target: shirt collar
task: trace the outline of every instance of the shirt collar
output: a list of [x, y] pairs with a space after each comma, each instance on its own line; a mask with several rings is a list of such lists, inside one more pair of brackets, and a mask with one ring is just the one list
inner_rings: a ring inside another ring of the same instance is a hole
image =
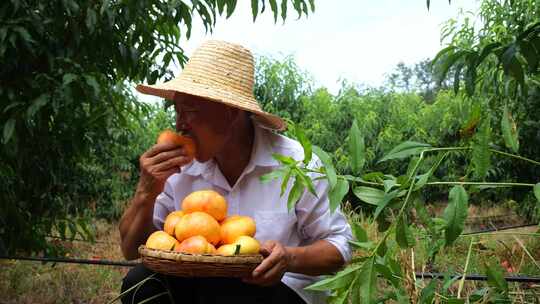
[[214, 160], [210, 160], [206, 162], [202, 163], [197, 161], [198, 160], [194, 160], [184, 168], [183, 167], [182, 172], [192, 176], [198, 176], [210, 170], [211, 164]]
[[257, 166], [266, 167], [278, 166], [279, 164], [273, 157], [274, 149], [272, 141], [273, 134], [270, 132], [273, 132], [264, 128], [255, 121], [253, 121], [254, 129], [254, 140], [252, 152], [251, 156], [250, 161], [247, 167], [253, 167]]
[[[280, 164], [273, 158], [274, 148], [271, 142], [271, 138], [272, 136], [271, 131], [264, 128], [255, 121], [253, 121], [254, 131], [254, 141], [250, 159], [245, 171], [249, 172], [258, 166], [263, 167], [272, 167], [277, 166]], [[213, 159], [206, 162], [202, 163], [195, 160], [188, 165], [183, 170], [184, 173], [194, 176], [198, 176], [208, 172], [216, 165]]]

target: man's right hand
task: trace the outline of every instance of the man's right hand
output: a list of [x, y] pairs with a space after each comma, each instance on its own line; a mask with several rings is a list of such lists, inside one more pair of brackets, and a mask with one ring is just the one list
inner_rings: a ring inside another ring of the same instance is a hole
[[180, 167], [192, 161], [192, 157], [188, 157], [185, 152], [183, 146], [177, 143], [165, 142], [153, 146], [140, 157], [140, 177], [136, 192], [129, 206], [124, 212], [119, 224], [121, 240], [121, 248], [125, 258], [129, 260], [138, 258], [138, 246], [144, 243], [149, 234], [156, 230], [152, 221], [154, 204], [157, 196], [163, 191], [164, 185], [168, 177], [180, 171]]
[[166, 142], [162, 143], [156, 144], [144, 153], [141, 156], [139, 160], [140, 168], [140, 177], [137, 189], [137, 193], [146, 195], [155, 196], [162, 192], [166, 181], [172, 174], [180, 172], [180, 167], [187, 164], [192, 161], [192, 157], [188, 156], [183, 146], [170, 142]]

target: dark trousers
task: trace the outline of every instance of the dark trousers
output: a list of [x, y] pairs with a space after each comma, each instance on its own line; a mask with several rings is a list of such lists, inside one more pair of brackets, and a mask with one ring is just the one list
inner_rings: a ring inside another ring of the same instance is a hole
[[121, 299], [122, 303], [138, 303], [155, 296], [154, 300], [144, 303], [176, 303], [180, 304], [189, 303], [205, 304], [216, 303], [222, 304], [227, 303], [241, 304], [245, 303], [255, 304], [259, 303], [264, 304], [277, 304], [292, 303], [305, 304], [298, 294], [281, 282], [279, 284], [269, 287], [264, 287], [243, 283], [240, 279], [226, 278], [184, 278], [157, 274], [140, 264], [131, 269], [123, 280], [121, 291], [124, 292], [138, 283], [152, 275], [155, 276], [123, 295]]

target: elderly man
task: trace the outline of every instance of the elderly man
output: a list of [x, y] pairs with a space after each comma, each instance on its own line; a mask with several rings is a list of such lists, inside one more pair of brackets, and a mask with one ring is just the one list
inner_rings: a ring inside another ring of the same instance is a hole
[[[195, 51], [179, 77], [162, 84], [137, 86], [139, 92], [159, 96], [174, 101], [177, 131], [192, 138], [196, 147], [195, 160], [189, 158], [182, 147], [171, 143], [156, 144], [140, 157], [140, 178], [135, 194], [120, 223], [121, 249], [127, 259], [139, 258], [137, 249], [154, 230], [163, 229], [164, 219], [168, 213], [178, 209], [183, 198], [193, 191], [211, 188], [223, 195], [228, 201], [229, 214], [247, 215], [255, 219], [257, 226], [255, 238], [262, 242], [261, 250], [264, 260], [253, 272], [251, 276], [243, 279], [223, 278], [187, 278], [173, 277], [159, 274], [122, 298], [125, 303], [137, 302], [161, 294], [154, 301], [168, 303], [172, 300], [181, 303], [318, 303], [325, 302], [326, 294], [303, 289], [318, 280], [318, 275], [333, 273], [352, 257], [348, 241], [352, 238], [350, 227], [340, 211], [329, 213], [327, 181], [323, 180], [314, 181], [317, 197], [306, 191], [291, 211], [287, 211], [287, 197], [291, 184], [284, 196], [280, 196], [280, 180], [260, 183], [261, 176], [279, 168], [279, 163], [271, 155], [276, 153], [302, 160], [303, 152], [300, 143], [271, 131], [285, 129], [285, 123], [280, 117], [262, 111], [253, 95], [254, 59], [249, 51], [238, 45], [220, 41], [208, 41]], [[140, 264], [131, 270], [124, 279], [121, 291], [125, 291], [153, 273]], [[315, 158], [308, 167], [313, 168], [319, 166], [319, 160]]]

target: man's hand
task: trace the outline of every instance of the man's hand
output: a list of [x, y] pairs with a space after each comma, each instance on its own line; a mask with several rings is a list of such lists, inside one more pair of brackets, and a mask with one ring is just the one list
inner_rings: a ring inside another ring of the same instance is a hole
[[180, 167], [190, 162], [192, 158], [187, 156], [183, 147], [175, 143], [165, 142], [166, 143], [156, 144], [142, 155], [139, 160], [140, 164], [140, 179], [137, 188], [137, 192], [156, 196], [163, 191], [163, 188], [166, 181], [172, 174], [180, 172]]
[[287, 270], [292, 257], [287, 248], [277, 241], [266, 241], [261, 247], [260, 252], [265, 258], [259, 266], [252, 272], [252, 276], [244, 279], [244, 282], [264, 286], [270, 286], [279, 283], [284, 274]]

